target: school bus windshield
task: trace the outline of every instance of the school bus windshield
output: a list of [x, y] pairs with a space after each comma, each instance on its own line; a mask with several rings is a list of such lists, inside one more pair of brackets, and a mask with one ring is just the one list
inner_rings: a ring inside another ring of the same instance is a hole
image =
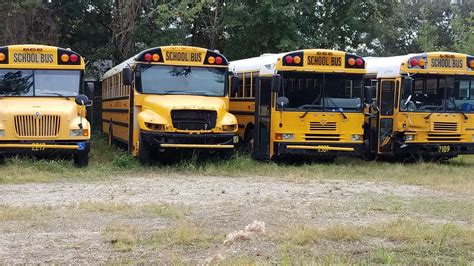
[[178, 66], [141, 65], [140, 69], [141, 79], [141, 84], [137, 85], [137, 90], [142, 93], [149, 94], [164, 94], [187, 95], [220, 96], [225, 96], [225, 90], [227, 68]]
[[414, 77], [412, 91], [404, 91], [402, 94], [400, 108], [401, 111], [419, 112], [473, 112], [474, 100], [474, 77], [462, 76], [444, 76], [422, 75], [418, 75]]
[[283, 86], [282, 94], [290, 100], [285, 110], [304, 111], [312, 110], [316, 111], [357, 112], [361, 110], [362, 106], [362, 81], [363, 75], [332, 74], [318, 73], [282, 72]]
[[80, 86], [81, 74], [79, 70], [36, 70], [14, 69], [0, 69], [0, 96], [48, 96], [52, 97], [69, 96], [76, 96], [79, 92]]

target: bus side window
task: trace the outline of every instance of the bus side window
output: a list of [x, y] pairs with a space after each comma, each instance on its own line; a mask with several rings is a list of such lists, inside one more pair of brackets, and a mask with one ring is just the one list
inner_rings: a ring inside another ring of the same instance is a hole
[[243, 95], [242, 97], [250, 97], [250, 93], [252, 84], [252, 74], [250, 73], [246, 73], [245, 76], [245, 82], [244, 86]]
[[239, 81], [240, 81], [239, 84], [237, 93], [236, 97], [243, 97], [243, 88], [245, 81], [245, 77], [243, 73], [239, 74], [238, 73]]
[[394, 94], [395, 82], [393, 81], [382, 81], [381, 95], [380, 100], [381, 100], [380, 105], [380, 109], [381, 115], [389, 116], [393, 115], [394, 105]]

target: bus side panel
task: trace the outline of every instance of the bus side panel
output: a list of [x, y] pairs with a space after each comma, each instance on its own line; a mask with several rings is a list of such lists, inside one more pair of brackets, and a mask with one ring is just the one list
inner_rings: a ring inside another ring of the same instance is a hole
[[238, 122], [239, 128], [239, 137], [244, 140], [245, 135], [245, 131], [248, 125], [255, 125], [255, 103], [254, 98], [250, 98], [234, 99], [230, 98], [230, 113], [236, 116]]

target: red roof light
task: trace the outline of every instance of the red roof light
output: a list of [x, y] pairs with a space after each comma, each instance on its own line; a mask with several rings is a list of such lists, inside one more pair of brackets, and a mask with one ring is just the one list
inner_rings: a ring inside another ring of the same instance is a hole
[[287, 56], [286, 55], [285, 60], [287, 64], [292, 64], [293, 62], [293, 57], [291, 56]]
[[77, 62], [79, 58], [78, 57], [76, 54], [72, 54], [71, 56], [70, 54], [70, 61], [73, 63]]
[[147, 61], [151, 61], [152, 59], [152, 55], [149, 53], [148, 53], [144, 55], [144, 59]]

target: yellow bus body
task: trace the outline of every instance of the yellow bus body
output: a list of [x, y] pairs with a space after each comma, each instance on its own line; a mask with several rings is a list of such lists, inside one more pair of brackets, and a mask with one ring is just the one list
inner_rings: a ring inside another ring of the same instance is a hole
[[[372, 80], [372, 84], [376, 92], [375, 105], [378, 107], [372, 108], [372, 118], [366, 120], [367, 127], [372, 129], [365, 138], [370, 146], [372, 158], [390, 157], [404, 159], [445, 159], [454, 157], [460, 154], [474, 154], [474, 114], [470, 111], [461, 111], [461, 103], [471, 100], [470, 92], [465, 92], [468, 97], [464, 100], [441, 96], [440, 107], [429, 106], [425, 111], [418, 100], [413, 100], [414, 106], [412, 111], [402, 105], [405, 84], [411, 83], [415, 87], [415, 80], [419, 77], [419, 95], [424, 99], [429, 99], [437, 88], [439, 93], [443, 93], [449, 86], [445, 80], [467, 80], [467, 84], [471, 83], [471, 90], [474, 90], [474, 57], [463, 54], [447, 52], [430, 52], [387, 58], [366, 58], [368, 69], [367, 80]], [[431, 86], [425, 81], [421, 83], [421, 78], [430, 79], [439, 79], [438, 84]], [[393, 98], [393, 101], [384, 101], [380, 99], [385, 96]], [[443, 110], [452, 104], [452, 110]], [[392, 109], [391, 113], [385, 113], [384, 110]], [[391, 87], [390, 91], [382, 89]], [[441, 85], [444, 81], [447, 85]], [[421, 105], [418, 111], [417, 105]], [[412, 88], [413, 92], [418, 89]], [[413, 93], [413, 98], [417, 96]], [[454, 86], [451, 90], [455, 90]]]
[[[363, 130], [364, 116], [362, 110], [355, 112], [345, 112], [343, 116], [340, 112], [330, 111], [318, 111], [310, 110], [306, 115], [304, 111], [295, 111], [277, 110], [275, 103], [277, 99], [277, 92], [271, 92], [271, 104], [268, 142], [268, 148], [265, 152], [259, 151], [255, 148], [254, 142], [258, 141], [259, 135], [256, 131], [256, 96], [258, 86], [262, 87], [261, 82], [281, 73], [300, 73], [344, 75], [349, 74], [355, 74], [361, 76], [366, 73], [363, 65], [359, 68], [347, 68], [347, 58], [361, 58], [339, 51], [320, 49], [308, 49], [299, 51], [273, 55], [263, 55], [259, 57], [231, 62], [230, 70], [239, 77], [239, 90], [231, 96], [230, 111], [236, 115], [239, 125], [239, 136], [246, 143], [252, 142], [249, 148], [253, 150], [253, 157], [257, 159], [269, 159], [291, 155], [303, 155], [323, 159], [332, 159], [337, 156], [352, 155], [357, 155], [361, 153]], [[284, 63], [287, 55], [300, 56], [300, 65], [289, 65]], [[292, 140], [282, 139], [283, 134], [292, 134]], [[357, 136], [355, 141], [353, 136]]]
[[[87, 157], [90, 147], [90, 125], [85, 117], [86, 113], [85, 107], [76, 104], [74, 96], [70, 97], [61, 97], [56, 95], [46, 96], [33, 96], [5, 95], [2, 87], [11, 81], [9, 77], [4, 77], [0, 82], [0, 155], [25, 153], [40, 154], [56, 153], [73, 155], [76, 162], [82, 166], [87, 165]], [[0, 70], [11, 74], [17, 71], [56, 70], [77, 70], [81, 75], [77, 77], [81, 82], [85, 66], [83, 58], [73, 51], [56, 47], [40, 45], [13, 45], [0, 47]], [[62, 62], [60, 57], [66, 55], [75, 57], [75, 62]], [[82, 82], [76, 84], [78, 93]]]
[[[225, 150], [229, 153], [233, 152], [235, 144], [238, 140], [237, 133], [237, 122], [235, 116], [229, 113], [229, 100], [223, 85], [222, 96], [189, 95], [181, 94], [142, 93], [137, 90], [137, 80], [130, 86], [123, 84], [123, 68], [130, 65], [136, 78], [138, 66], [177, 66], [227, 70], [227, 60], [221, 54], [202, 48], [182, 46], [162, 46], [143, 51], [105, 74], [102, 83], [102, 108], [103, 130], [109, 137], [110, 142], [115, 140], [128, 144], [128, 150], [141, 161], [148, 162], [150, 154], [146, 154], [142, 159], [143, 152], [146, 148], [147, 153], [157, 154], [166, 151], [172, 151], [195, 149], [209, 149]], [[202, 126], [195, 116], [206, 115], [212, 116], [210, 125], [205, 125], [201, 128], [194, 128]], [[220, 64], [208, 62], [209, 57], [222, 60]], [[189, 118], [189, 125], [177, 124], [180, 120]], [[160, 60], [144, 60], [148, 53], [153, 57]], [[223, 80], [227, 80], [227, 74]], [[182, 113], [183, 117], [179, 117]]]

